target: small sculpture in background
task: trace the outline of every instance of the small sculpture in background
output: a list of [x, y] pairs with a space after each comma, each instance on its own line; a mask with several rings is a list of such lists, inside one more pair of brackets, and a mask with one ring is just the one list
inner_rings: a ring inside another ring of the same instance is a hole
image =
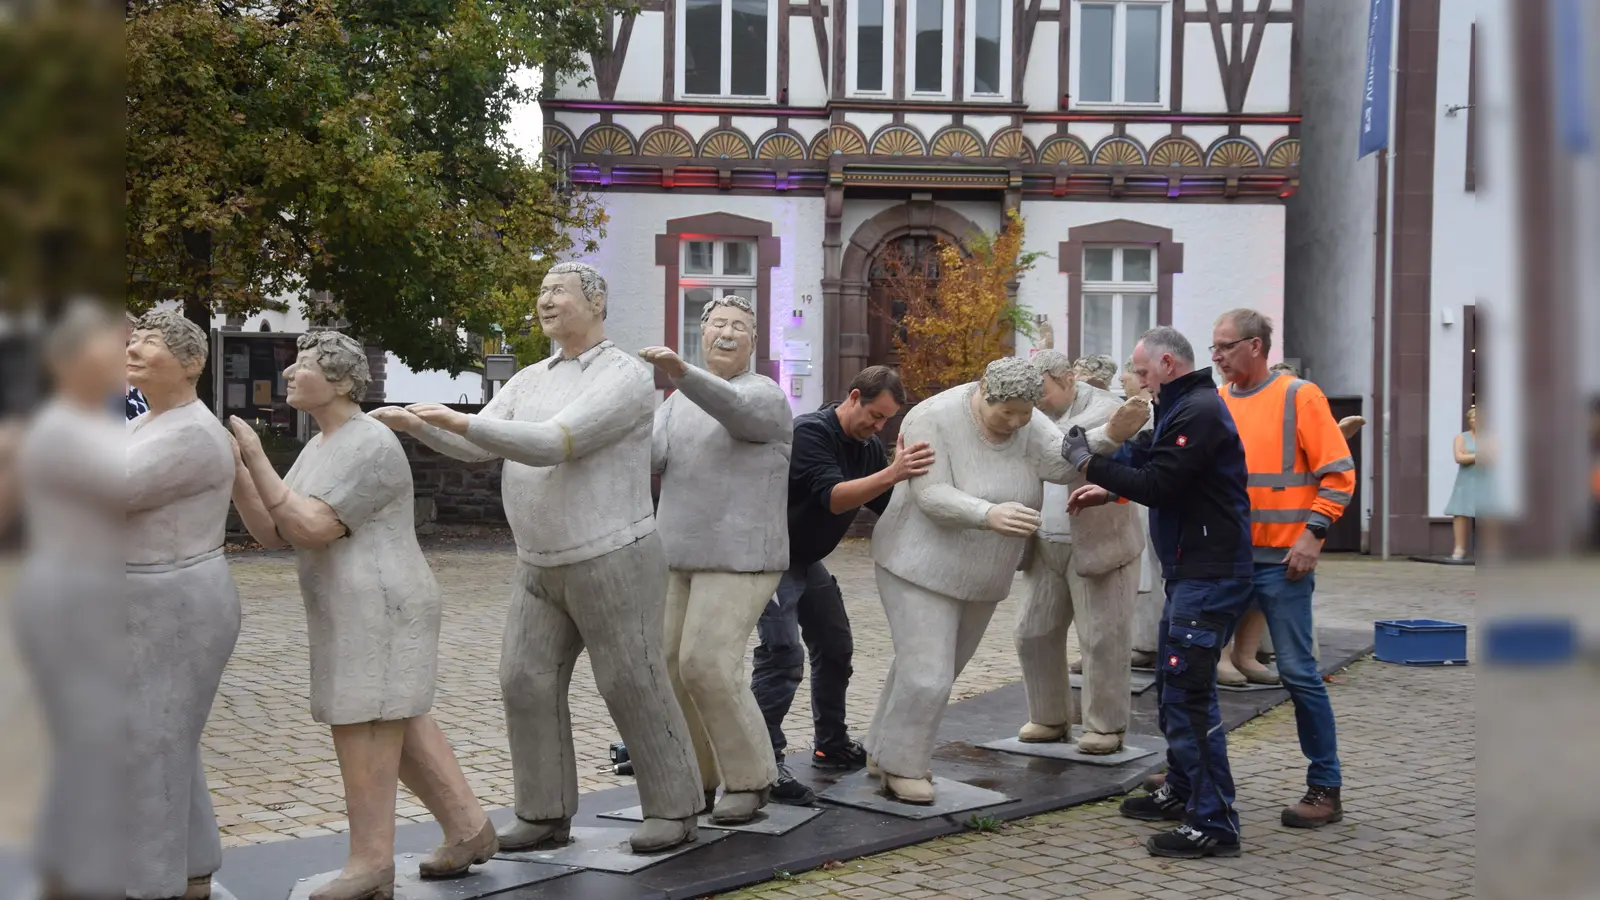
[[1109, 356], [1102, 353], [1080, 357], [1074, 364], [1078, 379], [1102, 390], [1109, 390], [1111, 382], [1118, 372], [1117, 363]]
[[1471, 539], [1474, 520], [1479, 515], [1484, 487], [1482, 470], [1478, 466], [1478, 453], [1477, 407], [1473, 406], [1467, 410], [1465, 418], [1467, 430], [1454, 437], [1453, 454], [1458, 468], [1452, 492], [1444, 510], [1445, 515], [1452, 517], [1454, 544], [1451, 559], [1462, 560], [1466, 558]]
[[1054, 330], [1047, 314], [1037, 314], [1034, 321], [1036, 326], [1037, 338], [1034, 343], [1034, 348], [1039, 351], [1054, 349]]

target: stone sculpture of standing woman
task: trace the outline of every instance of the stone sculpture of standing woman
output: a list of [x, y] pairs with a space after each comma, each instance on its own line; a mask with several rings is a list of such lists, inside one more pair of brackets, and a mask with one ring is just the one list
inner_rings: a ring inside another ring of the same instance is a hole
[[177, 311], [160, 310], [138, 318], [126, 350], [127, 379], [148, 401], [148, 410], [127, 426], [126, 587], [130, 698], [126, 709], [130, 796], [126, 826], [129, 874], [126, 896], [140, 900], [209, 898], [211, 876], [221, 865], [221, 846], [200, 755], [200, 737], [241, 626], [240, 602], [223, 550], [229, 498], [236, 475], [227, 432], [197, 397], [195, 385], [204, 368], [208, 347], [206, 334]]
[[312, 894], [313, 900], [363, 900], [392, 897], [397, 779], [413, 791], [440, 823], [445, 842], [419, 865], [422, 878], [456, 878], [498, 851], [494, 830], [466, 781], [449, 744], [431, 716], [442, 605], [439, 587], [415, 537], [413, 485], [408, 461], [396, 436], [358, 408], [371, 377], [363, 347], [349, 336], [319, 331], [298, 339], [299, 356], [286, 372], [288, 403], [315, 418], [321, 431], [302, 451], [285, 480], [276, 474], [253, 429], [235, 416], [230, 424], [239, 449], [239, 478], [234, 500], [250, 533], [266, 547], [295, 547], [310, 639], [310, 700], [313, 719], [330, 726], [343, 780], [350, 827], [350, 854], [341, 876]]
[[1451, 560], [1465, 559], [1471, 534], [1473, 521], [1479, 513], [1480, 499], [1483, 492], [1482, 475], [1477, 463], [1478, 448], [1477, 435], [1477, 411], [1475, 405], [1466, 412], [1467, 430], [1454, 438], [1453, 453], [1458, 469], [1452, 493], [1445, 507], [1445, 515], [1452, 517], [1454, 542]]

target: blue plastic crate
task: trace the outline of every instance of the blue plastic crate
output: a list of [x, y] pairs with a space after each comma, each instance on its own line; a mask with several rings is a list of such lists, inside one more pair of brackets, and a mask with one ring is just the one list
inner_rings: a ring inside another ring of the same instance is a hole
[[1487, 663], [1513, 665], [1547, 665], [1568, 662], [1576, 656], [1578, 639], [1575, 623], [1569, 619], [1518, 618], [1492, 621], [1485, 625], [1483, 631], [1483, 653]]
[[1411, 666], [1432, 666], [1463, 665], [1467, 663], [1467, 627], [1461, 624], [1431, 619], [1410, 619], [1406, 620], [1379, 620], [1375, 622], [1374, 656], [1377, 660]]

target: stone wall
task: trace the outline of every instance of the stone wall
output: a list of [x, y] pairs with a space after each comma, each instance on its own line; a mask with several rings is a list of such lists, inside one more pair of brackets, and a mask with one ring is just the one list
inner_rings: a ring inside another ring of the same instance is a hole
[[[461, 462], [437, 452], [408, 435], [400, 434], [399, 438], [411, 465], [417, 502], [415, 519], [420, 533], [429, 533], [435, 524], [465, 524], [504, 525], [506, 521], [501, 496], [501, 460], [479, 463]], [[471, 414], [481, 410], [481, 405], [451, 404], [452, 409]], [[363, 404], [364, 409], [370, 409], [380, 404], [369, 401]]]

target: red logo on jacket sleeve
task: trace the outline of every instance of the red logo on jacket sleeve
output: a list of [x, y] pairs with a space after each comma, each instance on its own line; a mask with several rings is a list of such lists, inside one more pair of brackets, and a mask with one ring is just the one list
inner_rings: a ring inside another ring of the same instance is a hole
[[1185, 447], [1187, 443], [1187, 439], [1185, 435], [1179, 435], [1175, 442], [1178, 447]]

